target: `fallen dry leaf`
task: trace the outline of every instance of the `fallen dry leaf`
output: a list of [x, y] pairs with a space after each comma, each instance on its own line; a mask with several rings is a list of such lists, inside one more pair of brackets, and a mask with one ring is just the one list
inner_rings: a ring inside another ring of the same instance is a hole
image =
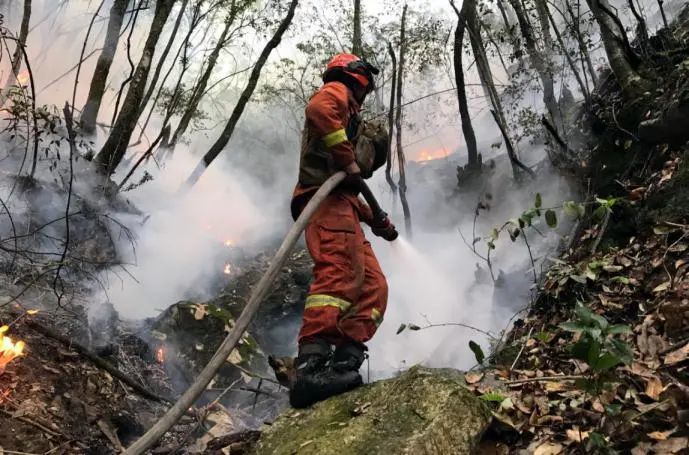
[[571, 441], [580, 443], [589, 437], [590, 432], [585, 431], [581, 431], [578, 427], [572, 427], [574, 428], [566, 430], [567, 438]]
[[201, 320], [205, 317], [207, 313], [206, 309], [206, 305], [202, 304], [200, 304], [195, 306], [194, 317], [197, 320]]
[[679, 453], [689, 447], [689, 437], [679, 437], [677, 438], [672, 438], [656, 443], [652, 448], [656, 453], [661, 454], [674, 454]]
[[554, 393], [555, 392], [560, 392], [569, 390], [571, 388], [566, 383], [559, 381], [550, 381], [544, 383], [545, 389], [548, 392]]
[[661, 392], [663, 391], [663, 385], [661, 380], [657, 377], [651, 377], [647, 379], [645, 394], [655, 401], [659, 400]]
[[667, 440], [669, 436], [673, 433], [674, 433], [674, 430], [667, 430], [669, 431], [662, 432], [658, 431], [652, 432], [647, 434], [650, 438], [658, 441], [662, 441]]
[[672, 365], [686, 360], [689, 355], [689, 343], [681, 348], [671, 352], [665, 356], [664, 365]]
[[564, 448], [562, 444], [554, 443], [547, 442], [537, 447], [534, 452], [534, 455], [558, 455], [564, 452]]
[[479, 382], [483, 379], [484, 375], [484, 373], [473, 372], [469, 372], [464, 374], [464, 377], [468, 385], [469, 384], [475, 384]]

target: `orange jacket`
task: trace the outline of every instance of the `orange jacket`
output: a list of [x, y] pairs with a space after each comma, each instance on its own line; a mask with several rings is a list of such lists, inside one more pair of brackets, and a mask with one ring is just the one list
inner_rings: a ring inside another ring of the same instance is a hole
[[[355, 160], [354, 148], [352, 143], [348, 139], [346, 130], [352, 118], [360, 111], [360, 107], [349, 90], [343, 83], [334, 81], [324, 84], [311, 98], [305, 110], [305, 123], [306, 137], [318, 138], [323, 146], [331, 153], [336, 167], [340, 169], [344, 169]], [[298, 183], [295, 188], [292, 201], [292, 215], [296, 219], [303, 208], [318, 187], [313, 185], [307, 186]], [[371, 218], [370, 213], [370, 208], [364, 204], [353, 194], [351, 200], [357, 207], [362, 221], [367, 221]], [[303, 160], [300, 166], [304, 166]]]

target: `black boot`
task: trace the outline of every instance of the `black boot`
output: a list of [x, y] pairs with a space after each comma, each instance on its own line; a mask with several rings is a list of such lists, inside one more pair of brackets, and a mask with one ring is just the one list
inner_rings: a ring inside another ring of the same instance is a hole
[[333, 368], [330, 356], [330, 347], [324, 342], [316, 342], [300, 346], [300, 351], [296, 361], [296, 380], [290, 391], [290, 404], [295, 408], [304, 408], [335, 395], [343, 393], [353, 389], [362, 384], [361, 376], [355, 371], [346, 371]]
[[358, 373], [360, 368], [367, 356], [366, 352], [367, 348], [364, 344], [353, 341], [349, 341], [337, 347], [334, 354], [333, 363], [334, 368], [343, 371], [353, 371]]

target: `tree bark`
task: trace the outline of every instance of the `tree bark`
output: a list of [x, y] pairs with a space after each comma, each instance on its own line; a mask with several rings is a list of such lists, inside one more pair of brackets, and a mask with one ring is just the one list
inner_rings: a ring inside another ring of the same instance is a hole
[[90, 85], [88, 97], [81, 114], [80, 119], [81, 128], [84, 133], [91, 134], [95, 131], [97, 117], [105, 90], [107, 78], [116, 52], [119, 39], [119, 35], [129, 0], [115, 0], [110, 11], [110, 15], [103, 50], [98, 59]]
[[552, 26], [562, 53], [565, 57], [576, 80], [579, 85], [587, 105], [590, 105], [590, 93], [588, 87], [584, 82], [573, 59], [568, 50], [551, 12], [544, 0], [536, 0], [543, 3], [544, 10]]
[[177, 127], [172, 136], [168, 146], [174, 147], [186, 131], [205, 93], [208, 82], [217, 63], [220, 53], [226, 44], [227, 36], [234, 21], [236, 16], [236, 10], [233, 3], [232, 9], [230, 15], [226, 21], [225, 26], [213, 50], [209, 56], [207, 64], [198, 82], [194, 88], [193, 92]]
[[206, 169], [227, 145], [241, 116], [257, 85], [262, 69], [273, 50], [280, 44], [282, 37], [292, 22], [298, 2], [298, 0], [292, 0], [287, 14], [280, 24], [274, 35], [267, 43], [259, 57], [252, 71], [247, 85], [241, 95], [223, 131], [218, 139], [211, 147], [186, 181], [183, 190], [191, 188], [199, 179]]
[[[466, 27], [469, 33], [471, 45], [480, 79], [484, 90], [493, 107], [494, 115], [495, 120], [504, 136], [509, 138], [507, 124], [501, 100], [494, 83], [492, 73], [481, 36], [481, 30], [476, 8], [476, 0], [469, 0], [466, 10], [463, 8]], [[520, 170], [519, 161], [515, 151], [512, 147], [506, 146], [507, 153], [511, 164], [515, 180], [520, 180]]]
[[361, 0], [354, 0], [354, 7], [353, 30], [353, 39], [352, 52], [353, 54], [363, 58], [363, 50], [361, 28]]
[[397, 190], [397, 186], [392, 177], [392, 136], [394, 128], [396, 91], [397, 87], [397, 61], [395, 53], [391, 43], [388, 41], [388, 52], [391, 58], [392, 68], [392, 72], [390, 98], [388, 116], [388, 125], [389, 137], [385, 175], [386, 175], [386, 180], [392, 191], [393, 197]]
[[[562, 129], [562, 120], [555, 95], [553, 75], [551, 63], [543, 51], [538, 49], [532, 27], [527, 18], [526, 13], [522, 6], [520, 0], [509, 0], [517, 16], [520, 29], [528, 55], [534, 68], [538, 74], [542, 84], [543, 90], [543, 99], [551, 121], [555, 124], [558, 129]], [[547, 42], [547, 33], [549, 36], [549, 27], [546, 19], [545, 23], [541, 22], [543, 28], [544, 38]]]
[[139, 116], [144, 111], [154, 91], [168, 55], [173, 45], [189, 0], [182, 0], [182, 4], [180, 5], [180, 9], [167, 44], [162, 54], [161, 55], [148, 88], [141, 103]]
[[107, 140], [94, 160], [100, 173], [107, 175], [112, 175], [124, 156], [140, 113], [140, 107], [157, 42], [163, 29], [174, 4], [176, 0], [157, 0], [153, 20], [144, 48], [143, 53], [136, 69], [124, 102], [122, 108]]
[[627, 55], [627, 51], [621, 41], [623, 41], [613, 30], [618, 28], [616, 23], [604, 10], [610, 11], [610, 6], [607, 0], [586, 0], [599, 26], [604, 46], [610, 66], [618, 82], [622, 88], [623, 95], [628, 101], [632, 101], [642, 96], [645, 92], [649, 90], [650, 84], [634, 68]]
[[[579, 18], [574, 12], [571, 3], [566, 1], [565, 3], [572, 22], [571, 25], [574, 35], [574, 37], [577, 42], [582, 59], [585, 63], [591, 77], [592, 85], [594, 89], [597, 87], [598, 81], [598, 77], [593, 65], [588, 48], [581, 30]], [[577, 0], [577, 9], [579, 9], [579, 0]]]
[[405, 4], [403, 8], [400, 32], [400, 44], [398, 70], [396, 96], [397, 111], [396, 112], [396, 136], [397, 154], [399, 170], [398, 189], [403, 210], [405, 225], [405, 231], [408, 237], [412, 238], [412, 226], [410, 208], [406, 196], [407, 187], [406, 182], [406, 159], [404, 153], [402, 142], [402, 120], [403, 108], [402, 104], [403, 92], [404, 70], [406, 46], [406, 23], [407, 5]]
[[450, 3], [456, 13], [458, 20], [454, 35], [453, 52], [454, 69], [459, 111], [463, 135], [467, 147], [468, 159], [468, 169], [480, 169], [480, 163], [478, 153], [477, 142], [468, 107], [463, 66], [463, 42], [466, 28], [465, 15], [466, 13], [465, 8], [470, 8], [472, 0], [464, 0], [461, 12], [456, 7], [453, 0]]
[[9, 76], [7, 85], [10, 85], [20, 70], [23, 57], [22, 47], [26, 45], [29, 29], [32, 7], [32, 0], [24, 0], [24, 4], [22, 20], [20, 27], [20, 31], [15, 50], [12, 57], [12, 63], [11, 72]]

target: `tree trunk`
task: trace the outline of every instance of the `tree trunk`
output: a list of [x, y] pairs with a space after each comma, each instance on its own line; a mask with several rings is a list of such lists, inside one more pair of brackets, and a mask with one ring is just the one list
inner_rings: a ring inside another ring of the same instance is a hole
[[[510, 23], [506, 12], [503, 3], [506, 0], [498, 0], [497, 3], [500, 12], [503, 19], [504, 24], [510, 38], [510, 42], [513, 49], [513, 53], [514, 59], [518, 61], [523, 64], [522, 51], [520, 47], [518, 38], [515, 33], [514, 29]], [[461, 5], [464, 6], [464, 3]]]
[[458, 105], [464, 139], [466, 143], [468, 155], [468, 162], [467, 167], [470, 169], [480, 169], [480, 164], [476, 138], [469, 112], [463, 68], [463, 42], [466, 28], [465, 15], [466, 13], [465, 8], [470, 8], [472, 0], [464, 0], [461, 13], [456, 7], [453, 0], [450, 2], [457, 16], [458, 20], [454, 35], [453, 56]]
[[[494, 116], [499, 127], [505, 137], [509, 137], [506, 120], [501, 100], [494, 83], [492, 73], [481, 36], [480, 24], [477, 13], [475, 0], [467, 0], [467, 6], [462, 8], [467, 29], [469, 33], [471, 45], [480, 79], [484, 90], [490, 101], [495, 112]], [[521, 174], [518, 157], [512, 147], [506, 147], [515, 180], [520, 180]]]
[[408, 237], [412, 238], [412, 227], [410, 210], [406, 195], [407, 188], [406, 181], [406, 173], [405, 169], [406, 161], [403, 149], [402, 140], [402, 120], [403, 108], [402, 104], [403, 92], [404, 68], [406, 47], [406, 39], [405, 35], [407, 6], [406, 3], [403, 8], [400, 33], [400, 45], [396, 95], [397, 112], [396, 110], [396, 139], [399, 173], [398, 188], [404, 216], [405, 224], [405, 231]]
[[[575, 40], [577, 41], [582, 60], [585, 64], [591, 76], [592, 85], [594, 89], [597, 87], [598, 81], [598, 77], [593, 65], [587, 45], [581, 30], [580, 23], [578, 15], [575, 15], [571, 2], [563, 2], [565, 3], [572, 22], [571, 27], [573, 31]], [[579, 9], [579, 0], [577, 0], [577, 9]]]
[[361, 0], [354, 0], [353, 37], [352, 53], [362, 58], [363, 58], [363, 50], [361, 30]]
[[162, 54], [161, 55], [148, 88], [141, 103], [139, 116], [144, 111], [154, 91], [168, 55], [173, 45], [189, 0], [182, 0], [182, 4], [180, 5], [180, 9], [167, 44]]
[[136, 69], [121, 110], [107, 140], [95, 159], [99, 172], [105, 175], [112, 175], [125, 154], [140, 113], [140, 107], [155, 51], [156, 45], [174, 4], [176, 0], [158, 0], [156, 3], [154, 17], [144, 48], [143, 53]]
[[[190, 40], [192, 35], [200, 23], [204, 15], [200, 14], [200, 10], [203, 0], [198, 0], [193, 8], [192, 17], [189, 28], [176, 53], [173, 62], [168, 69], [159, 86], [150, 108], [147, 116], [141, 128], [141, 131], [137, 142], [141, 141], [146, 129], [155, 110], [155, 108], [163, 92], [163, 90], [168, 79], [175, 67], [175, 63], [177, 62], [181, 55], [186, 55]], [[162, 142], [165, 144], [169, 144], [169, 134]]]
[[22, 47], [26, 46], [29, 30], [32, 6], [32, 0], [24, 0], [24, 6], [22, 20], [20, 27], [20, 31], [15, 50], [12, 57], [12, 68], [9, 76], [7, 85], [10, 85], [20, 70], [23, 57]]
[[111, 8], [109, 20], [103, 50], [98, 59], [90, 85], [87, 101], [82, 111], [80, 119], [81, 128], [84, 133], [92, 134], [95, 130], [98, 113], [105, 90], [107, 78], [116, 52], [119, 39], [119, 35], [129, 0], [115, 0]]
[[191, 188], [199, 179], [205, 170], [227, 145], [241, 116], [257, 85], [262, 69], [273, 50], [280, 44], [282, 37], [292, 22], [296, 8], [298, 4], [298, 0], [292, 0], [287, 14], [280, 24], [274, 35], [266, 45], [259, 57], [252, 71], [247, 85], [241, 95], [223, 131], [218, 139], [211, 147], [186, 181], [182, 190]]
[[[526, 12], [523, 8], [520, 0], [509, 0], [516, 14], [526, 49], [531, 61], [532, 65], [538, 74], [543, 87], [543, 100], [551, 120], [558, 130], [563, 129], [562, 120], [555, 95], [553, 75], [551, 63], [543, 51], [537, 48], [536, 40], [534, 36], [532, 27], [527, 18]], [[549, 29], [547, 19], [543, 25], [547, 28], [543, 30], [545, 42], [549, 41], [546, 32], [549, 36]]]
[[585, 99], [586, 104], [590, 106], [590, 93], [588, 87], [582, 78], [574, 61], [567, 48], [551, 12], [544, 0], [536, 0], [543, 3], [544, 10], [552, 26], [562, 53], [565, 57], [572, 72], [575, 77]]
[[174, 147], [186, 131], [205, 93], [208, 82], [217, 63], [220, 53], [226, 44], [227, 36], [236, 16], [236, 10], [233, 8], [222, 32], [212, 52], [208, 58], [208, 62], [198, 82], [194, 88], [193, 92], [177, 127], [172, 136], [168, 146]]
[[649, 82], [640, 76], [640, 74], [633, 68], [621, 39], [613, 30], [618, 29], [617, 25], [613, 20], [603, 9], [610, 11], [611, 8], [607, 0], [586, 0], [599, 26], [603, 42], [610, 66], [618, 82], [622, 88], [623, 94], [627, 100], [632, 101], [642, 96], [650, 87]]
[[385, 176], [386, 174], [386, 180], [392, 191], [393, 197], [397, 191], [397, 187], [392, 177], [392, 138], [394, 126], [395, 112], [395, 106], [397, 79], [397, 61], [395, 53], [391, 43], [388, 40], [388, 52], [391, 58], [392, 68], [392, 72], [390, 98], [388, 116], [388, 125], [389, 137]]

